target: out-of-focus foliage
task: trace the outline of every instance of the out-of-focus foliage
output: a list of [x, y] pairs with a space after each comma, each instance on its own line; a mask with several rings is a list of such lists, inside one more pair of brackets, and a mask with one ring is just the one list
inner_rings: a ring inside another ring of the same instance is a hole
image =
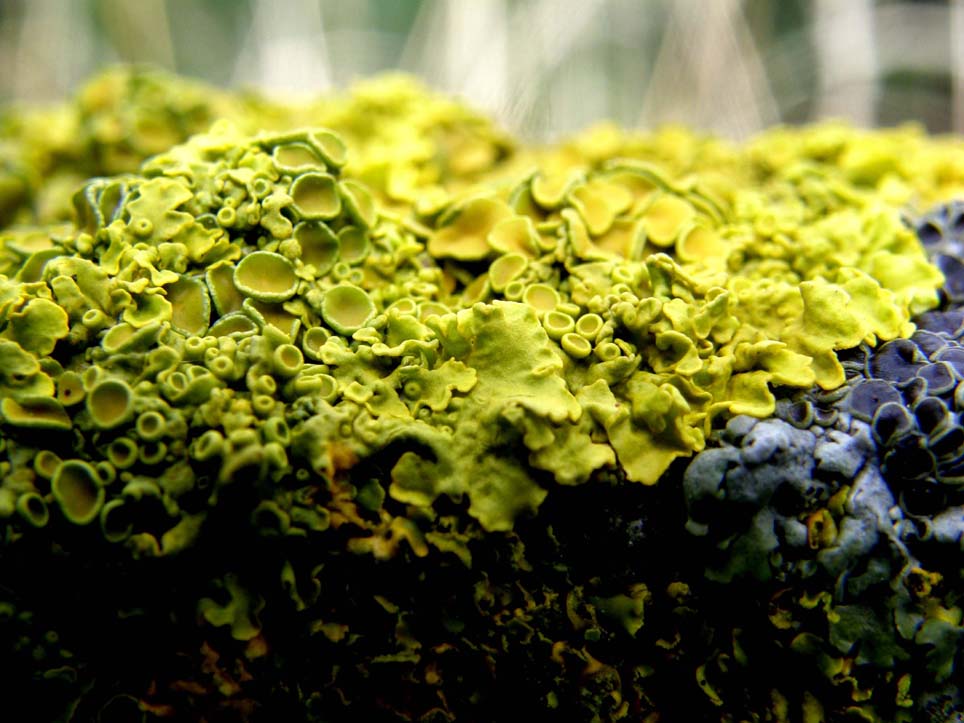
[[4, 112], [0, 119], [0, 199], [0, 220], [7, 222], [46, 222], [71, 219], [69, 199], [75, 188], [91, 177], [135, 171], [145, 158], [186, 140], [190, 135], [207, 129], [215, 119], [239, 114], [238, 101], [215, 88], [185, 80], [172, 84], [166, 75], [153, 71], [118, 68], [100, 75], [82, 88], [73, 103], [50, 108]]
[[[492, 720], [517, 712], [559, 720], [636, 720], [660, 714], [727, 720], [812, 709], [844, 678], [870, 697], [826, 702], [888, 718], [881, 696], [921, 703], [909, 677], [874, 689], [860, 675], [908, 657], [884, 623], [868, 631], [861, 603], [799, 593], [833, 624], [823, 638], [802, 637], [778, 654], [811, 660], [813, 686], [797, 687], [776, 672], [750, 684], [771, 637], [767, 629], [734, 629], [727, 603], [713, 609], [721, 584], [750, 576], [767, 583], [781, 537], [766, 511], [782, 482], [798, 507], [812, 498], [807, 452], [835, 459], [853, 478], [883, 443], [838, 438], [825, 450], [802, 431], [764, 418], [779, 410], [776, 393], [843, 394], [853, 356], [873, 347], [881, 370], [904, 362], [913, 317], [938, 305], [942, 277], [900, 214], [959, 190], [958, 147], [908, 130], [884, 134], [831, 126], [773, 132], [741, 147], [676, 130], [634, 135], [603, 126], [551, 148], [521, 148], [476, 113], [396, 76], [370, 82], [345, 95], [295, 104], [222, 94], [149, 72], [118, 71], [92, 82], [75, 103], [33, 119], [86, 129], [70, 153], [11, 118], [7, 140], [13, 180], [0, 197], [16, 221], [0, 231], [0, 518], [9, 642], [26, 692], [43, 701], [45, 717], [191, 716], [200, 719]], [[884, 458], [883, 477], [851, 484], [801, 529], [784, 509], [786, 537], [826, 541], [846, 509], [860, 538], [830, 565], [836, 578], [865, 553], [859, 531], [891, 514], [883, 496], [896, 468]], [[928, 608], [929, 590], [900, 606], [929, 675], [942, 682], [953, 667], [957, 625], [953, 599]], [[684, 495], [694, 530], [734, 546], [706, 580], [685, 525]], [[760, 438], [746, 449], [706, 451], [679, 480], [687, 461], [729, 420], [730, 442]], [[698, 475], [729, 453], [722, 473], [734, 475], [732, 499]], [[786, 463], [775, 482], [753, 476], [773, 456]], [[75, 611], [59, 607], [74, 585], [88, 594]], [[69, 176], [95, 176], [64, 193]], [[839, 657], [868, 639], [855, 660]], [[940, 356], [930, 376], [954, 365]], [[887, 571], [874, 566], [864, 590]], [[921, 565], [920, 585], [938, 584]], [[35, 582], [35, 564], [51, 571]]]
[[177, 79], [154, 69], [121, 67], [103, 73], [84, 85], [72, 103], [52, 107], [5, 111], [0, 117], [0, 223], [45, 223], [72, 218], [69, 199], [75, 188], [89, 178], [136, 171], [144, 159], [167, 149], [208, 128], [217, 119], [229, 119], [248, 132], [313, 125], [336, 129], [352, 145], [351, 174], [408, 203], [414, 200], [406, 186], [456, 185], [475, 179], [512, 150], [512, 140], [494, 128], [490, 121], [449, 98], [427, 94], [415, 81], [403, 76], [386, 76], [358, 85], [348, 97], [329, 97], [319, 101], [282, 104], [252, 92], [233, 95], [203, 83]]

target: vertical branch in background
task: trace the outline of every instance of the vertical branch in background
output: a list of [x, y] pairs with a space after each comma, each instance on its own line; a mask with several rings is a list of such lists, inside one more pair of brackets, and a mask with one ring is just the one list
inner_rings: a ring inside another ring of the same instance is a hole
[[24, 0], [19, 27], [15, 37], [15, 49], [11, 54], [4, 84], [14, 100], [33, 102], [63, 98], [93, 70], [94, 43], [87, 4], [74, 0]]
[[139, 0], [133, 3], [122, 0], [98, 0], [103, 29], [119, 59], [124, 62], [155, 64], [173, 71], [177, 70], [166, 4], [165, 0]]
[[[728, 0], [710, 4], [714, 10], [702, 25], [702, 33], [699, 37], [698, 88], [713, 100], [714, 108], [702, 105], [704, 114], [699, 123], [730, 137], [741, 139], [779, 121], [779, 112], [769, 84], [769, 80], [755, 41], [744, 15], [743, 0]], [[716, 108], [723, 111], [717, 116]]]
[[638, 0], [608, 0], [606, 10], [606, 23], [605, 34], [609, 42], [608, 53], [608, 102], [611, 118], [623, 126], [634, 126], [638, 121], [642, 95], [649, 82], [653, 66], [659, 50], [667, 10], [661, 3], [652, 2], [647, 5], [645, 14], [640, 12]]
[[250, 0], [232, 0], [228, 2], [209, 0], [166, 0], [174, 53], [178, 72], [203, 79], [220, 87], [230, 83], [240, 42], [247, 32], [251, 16]]
[[744, 18], [741, 0], [718, 0], [709, 3], [698, 0], [678, 0], [670, 5], [669, 18], [655, 66], [643, 102], [640, 124], [646, 126], [670, 122], [684, 123], [739, 139], [778, 120], [779, 115], [757, 47]]
[[571, 133], [610, 116], [612, 94], [624, 90], [614, 86], [614, 80], [607, 53], [605, 20], [607, 7], [602, 3], [598, 3], [579, 16], [576, 30], [562, 27], [573, 20], [568, 14], [557, 12], [553, 14], [554, 22], [548, 26], [545, 41], [549, 61], [543, 78], [539, 83], [548, 85], [547, 99], [554, 115], [550, 119], [554, 126], [555, 135]]
[[[514, 35], [511, 50], [515, 51], [507, 96], [499, 112], [500, 120], [508, 126], [528, 136], [547, 138], [572, 129], [584, 122], [587, 115], [598, 118], [603, 110], [597, 106], [602, 93], [613, 92], [606, 74], [595, 78], [597, 92], [580, 95], [580, 88], [572, 84], [573, 77], [559, 73], [581, 48], [592, 45], [594, 41], [590, 31], [607, 0], [586, 0], [566, 7], [563, 13], [555, 0], [533, 0], [527, 3], [519, 3], [512, 13], [510, 25]], [[571, 117], [577, 109], [581, 111], [578, 118]]]
[[952, 92], [952, 120], [951, 129], [958, 134], [964, 132], [964, 0], [952, 0], [950, 8], [951, 58]]
[[877, 85], [875, 123], [884, 125], [912, 120], [923, 124], [933, 131], [949, 131], [952, 114], [952, 70], [955, 39], [951, 35], [951, 8], [946, 4], [911, 2], [893, 2], [874, 6], [874, 44], [878, 63], [874, 69], [881, 80]]
[[496, 109], [502, 106], [505, 100], [508, 71], [508, 20], [505, 0], [491, 0], [483, 3], [463, 2], [459, 0], [449, 0], [446, 4], [445, 63], [447, 89], [469, 96], [488, 109]]
[[418, 0], [419, 8], [399, 57], [398, 66], [403, 71], [419, 75], [433, 85], [441, 85], [444, 81], [444, 69], [439, 61], [438, 39], [444, 36], [446, 21], [444, 0]]
[[0, 67], [5, 68], [7, 72], [0, 74], [0, 102], [6, 103], [14, 99], [14, 88], [21, 74], [16, 63], [20, 33], [20, 16], [23, 12], [23, 0], [12, 0], [4, 4], [0, 4]]
[[[574, 128], [573, 118], [565, 116], [576, 108], [597, 118], [603, 110], [593, 105], [597, 97], [580, 96], [569, 76], [560, 76], [560, 70], [580, 47], [593, 42], [588, 31], [605, 0], [588, 0], [567, 6], [563, 13], [557, 0], [534, 0], [514, 4], [510, 12], [505, 0], [488, 3], [453, 0], [424, 0], [399, 60], [401, 68], [417, 74], [446, 91], [462, 94], [495, 115], [503, 125], [527, 136], [543, 137]], [[608, 92], [606, 76], [594, 80]]]
[[237, 85], [252, 85], [272, 90], [295, 92], [324, 91], [333, 84], [320, 1], [316, 0], [287, 0], [281, 3], [270, 0], [254, 0], [252, 21], [236, 61], [233, 82]]
[[843, 118], [862, 126], [874, 126], [876, 115], [878, 60], [875, 45], [875, 17], [873, 0], [849, 0], [843, 3], [836, 0], [813, 0], [813, 40], [817, 54], [818, 78], [818, 92], [813, 117], [818, 119], [829, 117]]
[[488, 2], [460, 2], [456, 0], [423, 0], [400, 58], [400, 68], [420, 76], [431, 84], [447, 92], [460, 94], [492, 112], [504, 103], [508, 68], [508, 20], [505, 0], [492, 0]]

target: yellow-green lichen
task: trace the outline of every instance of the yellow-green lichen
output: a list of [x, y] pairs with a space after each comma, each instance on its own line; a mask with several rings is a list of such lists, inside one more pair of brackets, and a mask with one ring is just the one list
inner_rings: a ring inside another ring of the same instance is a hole
[[[709, 707], [731, 707], [739, 696], [718, 681], [749, 658], [735, 630], [730, 651], [693, 655], [677, 637], [654, 633], [648, 610], [672, 600], [655, 625], [691, 615], [682, 582], [659, 588], [639, 582], [639, 564], [616, 581], [601, 553], [587, 581], [562, 551], [566, 524], [581, 528], [610, 488], [654, 497], [666, 493], [668, 468], [701, 450], [716, 427], [735, 415], [769, 416], [780, 387], [834, 389], [845, 381], [838, 351], [911, 334], [911, 317], [935, 304], [940, 279], [901, 214], [964, 190], [964, 151], [959, 141], [929, 139], [917, 128], [865, 132], [835, 124], [769, 131], [741, 146], [675, 129], [631, 134], [605, 125], [547, 147], [520, 147], [478, 114], [400, 77], [382, 78], [317, 102], [278, 101], [215, 92], [144, 71], [117, 71], [89, 85], [73, 104], [0, 125], [0, 224], [0, 271], [0, 516], [7, 544], [45, 531], [101, 536], [116, 556], [163, 557], [204, 548], [223, 531], [248, 555], [247, 531], [256, 533], [259, 558], [285, 560], [265, 577], [332, 648], [330, 660], [377, 648], [376, 665], [418, 664], [398, 679], [443, 682], [447, 649], [469, 656], [477, 643], [466, 632], [454, 648], [417, 641], [405, 600], [373, 579], [358, 600], [356, 576], [328, 577], [348, 565], [403, 564], [420, 577], [451, 568], [473, 576], [471, 615], [441, 621], [450, 634], [472, 628], [474, 616], [504, 607], [493, 637], [479, 644], [489, 662], [508, 641], [539, 652], [548, 702], [585, 719], [616, 720], [633, 714], [626, 692], [649, 687], [653, 660], [614, 664], [607, 641], [633, 638], [632, 646], [682, 664]], [[209, 646], [204, 668], [231, 696], [247, 682], [245, 669], [274, 643], [254, 575], [220, 571], [187, 612], [201, 625], [226, 628], [203, 646], [234, 639], [246, 646], [230, 680]], [[960, 620], [934, 611], [914, 634], [922, 643], [950, 639]], [[385, 617], [392, 651], [377, 646], [345, 608]], [[845, 659], [816, 650], [821, 666], [865, 697]], [[600, 688], [581, 700], [559, 698], [565, 675]], [[527, 571], [542, 565], [565, 583], [528, 589]], [[805, 543], [822, 549], [833, 530], [816, 517]], [[543, 527], [551, 561], [519, 540]], [[888, 682], [894, 700], [909, 701], [917, 692], [915, 682]], [[336, 700], [348, 665], [323, 671]], [[823, 704], [806, 695], [792, 703], [805, 715], [819, 716]], [[195, 682], [175, 681], [170, 690], [201, 696]], [[489, 566], [512, 565], [511, 587]], [[844, 647], [856, 615], [834, 633]], [[653, 710], [642, 694], [631, 702], [644, 716]], [[626, 539], [651, 537], [650, 519]], [[551, 525], [524, 522], [548, 509]], [[774, 708], [791, 706], [774, 688]]]
[[97, 426], [108, 429], [116, 427], [128, 421], [133, 413], [134, 393], [130, 387], [125, 381], [117, 379], [106, 379], [95, 384], [88, 392], [86, 396], [86, 404], [87, 410], [92, 420]]
[[51, 490], [64, 515], [70, 522], [80, 525], [87, 525], [96, 518], [104, 501], [105, 492], [97, 473], [90, 464], [81, 460], [65, 460], [58, 468], [51, 481]]
[[234, 270], [234, 283], [236, 288], [244, 294], [263, 302], [278, 302], [285, 301], [293, 296], [297, 289], [297, 278], [293, 264], [281, 255], [264, 251], [256, 251], [245, 256], [239, 261]]
[[[681, 172], [700, 172], [699, 145], [687, 169], [659, 157], [659, 140], [625, 138], [604, 154], [629, 158], [653, 152], [656, 162], [606, 161], [588, 138], [554, 157], [551, 150], [534, 156], [547, 169], [516, 186], [419, 204], [408, 223], [380, 222], [362, 185], [338, 176], [345, 160], [337, 137], [327, 131], [247, 138], [225, 127], [150, 161], [145, 179], [88, 186], [77, 202], [83, 231], [56, 254], [92, 255], [100, 262], [97, 283], [87, 283], [52, 255], [31, 283], [47, 283], [69, 318], [92, 303], [102, 316], [70, 327], [78, 342], [104, 332], [100, 344], [108, 354], [139, 353], [163, 339], [165, 324], [183, 336], [205, 333], [208, 320], [215, 338], [240, 338], [273, 328], [306, 338], [305, 354], [337, 372], [313, 375], [271, 362], [293, 391], [325, 378], [371, 386], [378, 380], [374, 359], [416, 353], [415, 362], [432, 370], [440, 325], [404, 333], [397, 319], [387, 336], [378, 312], [397, 299], [411, 298], [443, 315], [480, 300], [517, 299], [535, 309], [559, 362], [551, 374], [594, 413], [537, 434], [568, 440], [606, 438], [632, 479], [654, 482], [671, 458], [699, 449], [703, 432], [718, 413], [767, 413], [773, 406], [768, 384], [834, 386], [841, 378], [832, 351], [864, 340], [906, 333], [908, 312], [926, 302], [936, 277], [897, 224], [895, 213], [860, 188], [839, 199], [829, 215], [805, 209], [787, 188], [801, 184], [798, 176], [776, 172], [759, 187], [748, 184], [736, 150], [720, 154], [704, 185], [674, 180]], [[244, 373], [236, 352], [211, 357], [207, 377], [192, 367], [158, 370], [157, 383], [166, 399], [181, 405]], [[324, 338], [306, 342], [319, 320], [341, 335], [367, 334], [351, 341], [352, 362], [343, 362]], [[228, 240], [232, 235], [253, 227], [272, 234], [266, 245], [241, 251]], [[54, 332], [20, 346], [39, 355], [66, 334], [61, 311]], [[472, 279], [456, 262], [490, 260], [488, 282]], [[102, 390], [86, 401], [93, 420], [111, 424]], [[543, 469], [559, 466], [530, 430], [531, 452]], [[919, 274], [897, 278], [894, 260], [906, 257]], [[456, 263], [443, 268], [414, 261], [424, 252]], [[21, 307], [40, 312], [52, 305], [41, 295]], [[5, 335], [20, 339], [25, 324], [10, 322]], [[292, 224], [285, 214], [327, 218]], [[228, 149], [249, 147], [248, 156], [227, 156]], [[288, 187], [278, 175], [279, 169], [296, 177]], [[308, 282], [302, 302], [297, 295], [300, 281]], [[716, 180], [729, 173], [730, 188]], [[829, 180], [814, 173], [811, 185]]]
[[[49, 377], [30, 361], [58, 344], [100, 344], [92, 362], [110, 367], [112, 355], [142, 355], [157, 347], [171, 348], [136, 378], [117, 368], [81, 390], [90, 422], [102, 429], [122, 428], [135, 418], [133, 385], [147, 383], [174, 407], [192, 407], [256, 373], [276, 376], [287, 404], [311, 390], [320, 391], [352, 431], [329, 431], [322, 445], [343, 444], [361, 458], [409, 437], [437, 452], [431, 461], [407, 450], [396, 465], [391, 494], [410, 504], [429, 506], [438, 495], [469, 496], [469, 510], [487, 527], [506, 530], [520, 511], [536, 509], [547, 492], [529, 479], [532, 467], [548, 471], [562, 484], [585, 480], [597, 469], [618, 465], [630, 480], [654, 484], [674, 459], [699, 451], [718, 417], [746, 413], [764, 417], [773, 412], [773, 385], [834, 388], [844, 380], [835, 351], [909, 333], [909, 316], [934, 301], [939, 278], [898, 218], [899, 209], [871, 189], [855, 186], [844, 194], [830, 167], [804, 173], [792, 165], [751, 183], [754, 156], [722, 149], [704, 171], [697, 142], [689, 167], [646, 156], [660, 141], [601, 134], [511, 160], [491, 184], [435, 191], [403, 212], [380, 213], [375, 200], [394, 204], [349, 175], [353, 165], [330, 130], [305, 130], [249, 136], [227, 123], [158, 155], [121, 183], [93, 182], [75, 196], [81, 229], [41, 252], [51, 254], [31, 280], [7, 288], [11, 310], [2, 334], [14, 344], [26, 372], [9, 381], [27, 398], [47, 388]], [[477, 389], [465, 387], [442, 408], [411, 403], [416, 373], [436, 374], [457, 361], [476, 375]], [[248, 383], [236, 419], [267, 419], [285, 411]], [[522, 360], [494, 386], [486, 386], [499, 364], [510, 368], [516, 344], [542, 359], [533, 370]], [[811, 189], [823, 184], [835, 201], [824, 209], [796, 191], [805, 177]], [[544, 171], [510, 181], [515, 162], [541, 165]], [[541, 394], [564, 405], [565, 415], [533, 405]], [[573, 473], [562, 459], [578, 450], [586, 461]], [[162, 448], [151, 448], [146, 457], [163, 459]], [[508, 460], [523, 449], [529, 463]]]
[[6, 423], [16, 427], [27, 429], [69, 430], [72, 426], [70, 417], [59, 402], [47, 397], [21, 397], [19, 400], [9, 397], [0, 402], [0, 413]]

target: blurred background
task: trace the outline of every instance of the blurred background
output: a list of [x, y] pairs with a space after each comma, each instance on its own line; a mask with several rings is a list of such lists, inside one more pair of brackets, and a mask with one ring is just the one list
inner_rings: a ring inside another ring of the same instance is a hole
[[549, 140], [605, 118], [636, 128], [677, 121], [738, 139], [777, 122], [801, 123], [827, 117], [845, 118], [864, 126], [886, 126], [909, 120], [921, 121], [932, 132], [964, 131], [964, 0], [892, 2], [881, 0], [305, 0], [0, 0], [0, 101], [46, 102], [65, 98], [96, 70], [120, 62], [146, 62], [227, 87], [257, 86], [274, 93], [315, 93], [346, 86], [354, 79], [391, 69], [416, 73], [435, 88], [461, 95], [527, 140]]

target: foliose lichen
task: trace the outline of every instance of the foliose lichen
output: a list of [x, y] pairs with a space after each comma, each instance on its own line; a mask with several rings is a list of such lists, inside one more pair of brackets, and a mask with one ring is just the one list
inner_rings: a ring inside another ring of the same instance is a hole
[[[940, 550], [959, 542], [953, 452], [958, 371], [952, 265], [931, 262], [902, 216], [912, 206], [961, 191], [957, 146], [915, 131], [871, 132], [836, 126], [775, 130], [741, 148], [679, 130], [634, 135], [603, 126], [551, 148], [523, 148], [476, 113], [396, 76], [368, 82], [345, 96], [298, 104], [214, 92], [146, 71], [115, 71], [51, 115], [12, 116], [4, 133], [22, 185], [0, 183], [0, 205], [16, 223], [0, 229], [0, 560], [18, 592], [3, 599], [17, 661], [33, 655], [40, 671], [23, 690], [43, 692], [44, 716], [186, 716], [215, 720], [287, 715], [293, 719], [340, 720], [361, 710], [371, 720], [478, 720], [504, 718], [509, 708], [558, 720], [628, 720], [661, 714], [726, 720], [834, 706], [842, 680], [852, 698], [839, 705], [887, 718], [884, 694], [903, 712], [923, 700], [921, 675], [948, 680], [960, 622], [948, 576], [919, 552], [908, 521], [926, 518]], [[812, 659], [814, 686], [789, 691], [782, 680], [746, 687], [748, 667], [770, 653], [760, 629], [740, 631], [707, 611], [721, 583], [748, 575], [760, 585], [802, 580], [783, 603], [827, 624], [785, 628], [787, 660]], [[55, 605], [72, 586], [98, 591], [69, 615]], [[706, 583], [697, 541], [692, 532], [721, 546]], [[930, 458], [943, 498], [909, 479]], [[909, 672], [872, 690], [865, 675], [891, 664]], [[45, 141], [27, 130], [57, 120], [65, 131]], [[49, 560], [50, 578], [31, 583], [32, 558]], [[90, 630], [115, 632], [102, 657]], [[898, 581], [890, 598], [872, 594], [885, 582]], [[702, 451], [721, 429], [728, 446]], [[66, 138], [82, 138], [69, 153], [55, 147]], [[150, 666], [134, 647], [159, 651]], [[66, 178], [90, 177], [67, 194]], [[883, 611], [899, 610], [896, 634]]]
[[755, 594], [771, 598], [771, 609], [753, 611], [764, 628], [763, 614], [769, 615], [774, 646], [834, 662], [827, 672], [842, 702], [872, 719], [910, 720], [957, 670], [962, 629], [960, 557], [964, 538], [964, 506], [959, 485], [964, 439], [960, 418], [964, 367], [955, 363], [961, 351], [961, 307], [954, 270], [962, 257], [959, 203], [951, 203], [918, 219], [916, 231], [945, 274], [941, 308], [917, 316], [917, 329], [909, 339], [895, 339], [875, 348], [864, 345], [840, 355], [849, 381], [834, 392], [808, 392], [779, 402], [776, 419], [763, 421], [737, 417], [730, 421], [717, 446], [698, 455], [686, 471], [684, 486], [691, 534], [702, 537], [713, 551], [706, 575], [722, 583], [752, 578]]

